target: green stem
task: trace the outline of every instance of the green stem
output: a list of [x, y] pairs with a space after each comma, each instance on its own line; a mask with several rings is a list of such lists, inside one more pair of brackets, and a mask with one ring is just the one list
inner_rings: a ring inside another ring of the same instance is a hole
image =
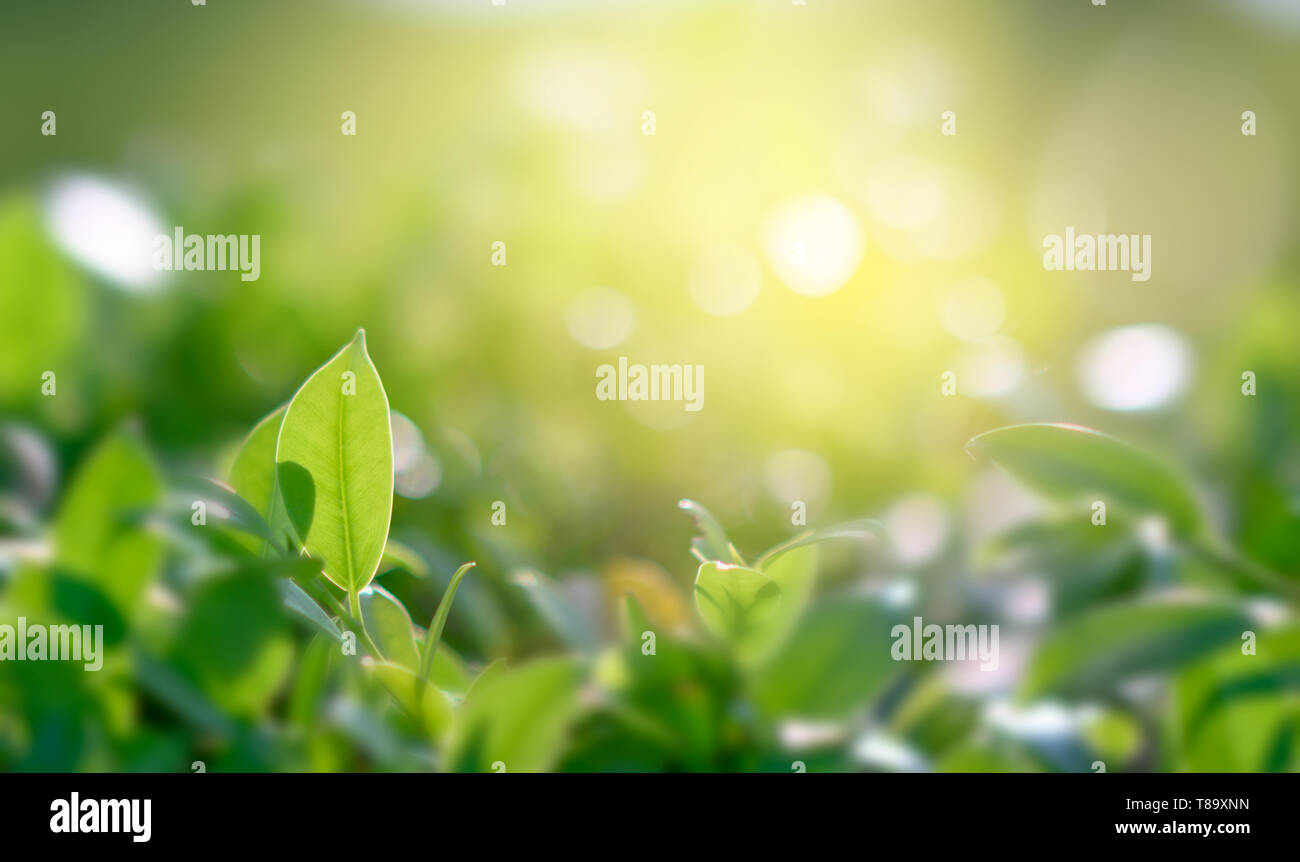
[[348, 595], [351, 623], [359, 629], [367, 649], [375, 660], [382, 661], [383, 657], [382, 653], [378, 648], [366, 629], [359, 599], [359, 591], [353, 590], [348, 590]]

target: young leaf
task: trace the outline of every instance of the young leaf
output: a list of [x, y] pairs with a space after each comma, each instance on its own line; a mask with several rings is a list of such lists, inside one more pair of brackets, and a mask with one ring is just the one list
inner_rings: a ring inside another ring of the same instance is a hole
[[690, 499], [681, 499], [678, 504], [679, 508], [691, 515], [701, 535], [694, 538], [691, 543], [692, 552], [702, 563], [713, 560], [730, 561], [743, 565], [743, 561], [737, 561], [735, 552], [722, 526], [712, 514], [700, 504]]
[[324, 572], [330, 580], [353, 596], [373, 578], [385, 546], [391, 517], [394, 481], [392, 437], [388, 400], [379, 377], [365, 347], [364, 331], [358, 331], [355, 338], [302, 385], [288, 406], [279, 434], [276, 452], [277, 471], [286, 508], [309, 553], [324, 560]]
[[385, 658], [390, 662], [401, 666], [414, 673], [420, 665], [420, 660], [410, 616], [400, 601], [386, 590], [376, 584], [371, 584], [359, 592], [362, 615], [362, 621]]
[[1018, 480], [1052, 498], [1068, 501], [1102, 500], [1114, 509], [1127, 510], [1135, 514], [1160, 513], [1168, 518], [1174, 531], [1185, 536], [1199, 530], [1202, 519], [1195, 495], [1183, 476], [1161, 459], [1109, 435], [1076, 425], [1044, 423], [1009, 426], [989, 431], [968, 441], [967, 450], [996, 462]]
[[757, 570], [713, 561], [701, 565], [697, 573], [694, 590], [696, 607], [702, 620], [715, 635], [730, 643], [742, 654], [751, 654], [761, 646], [763, 626], [775, 613], [782, 588], [768, 576]]
[[433, 661], [457, 588], [469, 569], [477, 565], [472, 561], [462, 565], [454, 574], [448, 585], [427, 631], [424, 642], [420, 663], [419, 677], [422, 681], [430, 678]]
[[754, 659], [761, 659], [770, 655], [780, 646], [804, 612], [815, 588], [819, 554], [816, 543], [798, 545], [772, 559], [761, 571], [781, 589], [773, 611], [759, 626], [755, 634]]

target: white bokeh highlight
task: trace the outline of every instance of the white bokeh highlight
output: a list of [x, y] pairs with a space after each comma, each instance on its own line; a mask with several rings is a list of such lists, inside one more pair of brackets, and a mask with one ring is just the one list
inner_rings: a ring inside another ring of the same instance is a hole
[[140, 196], [118, 184], [91, 175], [68, 175], [56, 179], [49, 188], [45, 202], [48, 227], [56, 244], [79, 264], [117, 287], [132, 292], [149, 292], [161, 284], [164, 273], [153, 268], [152, 249], [155, 236], [170, 232]]
[[779, 279], [796, 293], [812, 297], [825, 295], [840, 289], [855, 273], [862, 259], [865, 244], [860, 224], [853, 212], [835, 198], [823, 195], [811, 195], [788, 201], [777, 207], [766, 219], [763, 229], [763, 248], [769, 262]]
[[1186, 388], [1192, 364], [1192, 351], [1185, 339], [1174, 330], [1162, 325], [1148, 324], [1111, 329], [1092, 338], [1081, 350], [1077, 366], [1078, 382], [1086, 398], [1096, 406], [1112, 411], [1133, 411], [1154, 409], [1173, 402]]

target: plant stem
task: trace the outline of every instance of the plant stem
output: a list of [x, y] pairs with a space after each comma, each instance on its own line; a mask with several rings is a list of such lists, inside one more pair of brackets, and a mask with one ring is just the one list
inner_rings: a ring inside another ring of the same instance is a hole
[[369, 634], [365, 626], [364, 617], [361, 610], [358, 591], [350, 589], [348, 593], [349, 607], [352, 624], [359, 628], [367, 650], [376, 661], [383, 661], [383, 655]]

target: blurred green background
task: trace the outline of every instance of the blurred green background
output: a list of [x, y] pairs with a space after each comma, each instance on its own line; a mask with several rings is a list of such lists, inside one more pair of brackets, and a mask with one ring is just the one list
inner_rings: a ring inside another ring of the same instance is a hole
[[[378, 579], [423, 624], [457, 564], [478, 561], [452, 608], [445, 637], [471, 675], [500, 657], [524, 677], [484, 699], [531, 768], [589, 770], [925, 769], [1293, 771], [1300, 763], [1300, 635], [1292, 586], [1300, 583], [1300, 378], [1296, 167], [1300, 14], [1287, 2], [787, 2], [281, 2], [6, 2], [0, 28], [0, 620], [85, 615], [87, 602], [107, 601], [119, 633], [101, 674], [55, 664], [0, 664], [0, 767], [11, 770], [306, 770], [490, 768], [445, 757], [354, 664], [330, 658], [257, 573], [228, 574], [240, 558], [187, 534], [186, 476], [224, 477], [243, 437], [361, 327], [398, 419], [393, 534], [420, 558]], [[1155, 517], [1091, 525], [1087, 508], [1041, 498], [963, 448], [975, 433], [1035, 420], [1082, 423], [1159, 453], [1189, 478], [1233, 564], [1184, 553]], [[877, 542], [825, 545], [814, 603], [787, 646], [764, 668], [747, 667], [701, 630], [691, 601], [693, 524], [676, 506], [686, 496], [710, 508], [746, 557], [793, 535], [791, 503], [804, 501], [810, 528], [868, 516], [884, 525]], [[108, 559], [73, 528], [68, 489], [104, 439], [159, 477], [101, 539], [148, 545], [113, 559], [141, 589], [80, 600], [62, 587]], [[891, 620], [1000, 624], [1000, 668], [889, 661]], [[703, 365], [704, 409], [595, 399], [596, 366], [618, 359]], [[246, 283], [234, 272], [153, 272], [145, 256], [154, 234], [260, 234], [261, 278]], [[1042, 238], [1065, 231], [1152, 235], [1151, 277], [1043, 270]], [[617, 601], [632, 590], [662, 636], [653, 670], [620, 637]], [[1135, 629], [1128, 610], [1192, 606], [1241, 615], [1242, 624], [1160, 618]], [[1046, 644], [1065, 645], [1063, 663], [1089, 666], [1038, 693]], [[1258, 655], [1243, 657], [1239, 633], [1258, 633]], [[357, 135], [341, 135], [341, 112], [355, 111]], [[57, 135], [40, 134], [42, 112], [56, 112]], [[57, 395], [41, 395], [43, 372], [57, 373]], [[1242, 372], [1255, 372], [1257, 395], [1242, 395]], [[507, 524], [491, 524], [493, 501], [506, 503]], [[1257, 135], [1242, 135], [1244, 111], [1256, 113]], [[1275, 572], [1274, 589], [1240, 573]]]

